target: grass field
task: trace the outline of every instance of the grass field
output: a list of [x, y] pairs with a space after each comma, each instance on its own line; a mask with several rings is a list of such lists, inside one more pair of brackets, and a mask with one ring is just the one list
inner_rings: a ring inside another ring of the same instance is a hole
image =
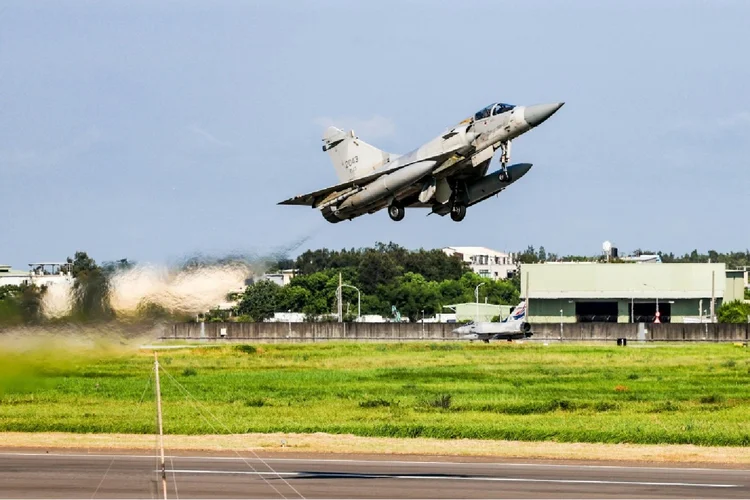
[[[627, 443], [681, 443], [718, 446], [750, 446], [750, 352], [732, 345], [702, 344], [634, 347], [520, 344], [418, 343], [400, 344], [346, 344], [222, 346], [160, 352], [166, 434], [219, 434], [257, 432], [348, 433], [363, 436], [461, 438], [536, 441]], [[50, 346], [20, 353], [17, 349], [0, 351], [0, 431], [53, 431], [87, 433], [154, 433], [153, 353], [114, 347], [70, 351]]]

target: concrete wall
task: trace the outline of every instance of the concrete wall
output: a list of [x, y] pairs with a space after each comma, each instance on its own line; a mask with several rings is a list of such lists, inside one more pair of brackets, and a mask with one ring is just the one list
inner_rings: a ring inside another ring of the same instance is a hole
[[[442, 323], [427, 324], [385, 323], [205, 323], [181, 323], [172, 325], [161, 338], [168, 339], [212, 339], [243, 340], [266, 343], [289, 342], [364, 341], [376, 342], [393, 341], [432, 341], [457, 340], [457, 336], [451, 332], [457, 325]], [[748, 341], [750, 325], [710, 324], [647, 324], [603, 323], [569, 323], [563, 325], [562, 341], [614, 341], [618, 338], [626, 338], [632, 341], [639, 340], [639, 329], [645, 329], [645, 335], [641, 338], [650, 341]], [[561, 337], [560, 327], [558, 323], [533, 324], [531, 341], [559, 341]], [[222, 337], [222, 328], [226, 332]]]

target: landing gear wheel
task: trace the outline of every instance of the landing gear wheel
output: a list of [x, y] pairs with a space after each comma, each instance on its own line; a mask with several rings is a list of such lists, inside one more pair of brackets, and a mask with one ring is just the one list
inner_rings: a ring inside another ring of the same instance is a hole
[[505, 166], [503, 165], [502, 169], [499, 174], [499, 180], [502, 182], [508, 182], [510, 179], [510, 177]]
[[467, 207], [462, 204], [455, 204], [451, 209], [451, 213], [450, 213], [452, 221], [460, 222], [465, 218], [466, 214]]
[[391, 204], [388, 209], [388, 214], [393, 221], [400, 221], [404, 218], [405, 214], [405, 210], [402, 206], [395, 204]]

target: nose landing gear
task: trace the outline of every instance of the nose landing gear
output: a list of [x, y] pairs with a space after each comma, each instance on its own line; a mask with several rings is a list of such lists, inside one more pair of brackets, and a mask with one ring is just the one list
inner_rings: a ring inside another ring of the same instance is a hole
[[510, 161], [511, 153], [511, 141], [508, 141], [501, 143], [500, 148], [502, 149], [500, 159], [501, 167], [501, 171], [499, 175], [500, 181], [505, 182], [510, 181], [510, 177], [507, 170], [507, 165]]

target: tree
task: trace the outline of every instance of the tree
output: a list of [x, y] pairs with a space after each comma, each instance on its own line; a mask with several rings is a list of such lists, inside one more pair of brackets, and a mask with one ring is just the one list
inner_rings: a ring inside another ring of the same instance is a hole
[[524, 264], [528, 264], [537, 263], [539, 260], [539, 256], [534, 247], [530, 244], [525, 251], [517, 254], [517, 261]]
[[260, 322], [272, 317], [277, 308], [279, 292], [281, 287], [275, 283], [269, 280], [261, 280], [247, 287], [238, 306], [238, 313], [241, 315], [247, 315], [251, 317], [253, 321]]
[[42, 310], [42, 302], [46, 287], [40, 287], [34, 284], [25, 284], [20, 286], [20, 298], [19, 302], [21, 314], [25, 323], [38, 323], [43, 319]]
[[43, 318], [42, 313], [42, 305], [43, 295], [46, 290], [46, 287], [40, 287], [34, 284], [23, 284], [19, 285], [8, 285], [0, 287], [0, 324], [10, 325], [39, 323]]
[[538, 251], [538, 261], [542, 262], [546, 262], [547, 260], [547, 254], [545, 250], [544, 246], [540, 246], [540, 247]]
[[118, 272], [126, 271], [131, 269], [135, 267], [136, 263], [130, 261], [126, 258], [120, 260], [104, 262], [101, 267], [103, 272], [108, 276], [111, 276]]
[[389, 283], [399, 275], [403, 273], [403, 269], [395, 259], [387, 253], [374, 250], [368, 250], [364, 253], [357, 269], [362, 290], [366, 293], [373, 293], [379, 285], [384, 285]]
[[74, 279], [74, 315], [82, 320], [95, 320], [112, 319], [114, 313], [109, 303], [109, 280], [103, 269], [96, 265], [95, 261], [84, 252], [78, 250], [72, 259], [68, 257], [67, 261], [70, 266], [72, 275]]
[[6, 285], [1, 287], [0, 288], [0, 325], [10, 326], [20, 324], [23, 322], [23, 317], [19, 301], [20, 293], [20, 287], [15, 285]]
[[739, 301], [731, 301], [733, 302], [724, 303], [720, 306], [717, 312], [717, 315], [719, 323], [747, 323], [750, 315], [750, 304]]
[[402, 277], [397, 279], [395, 283], [391, 286], [388, 294], [391, 300], [391, 304], [396, 306], [399, 311], [402, 315], [407, 317], [412, 321], [416, 321], [421, 315], [421, 311], [424, 310], [425, 315], [431, 315], [440, 312], [440, 296], [438, 284], [435, 282], [429, 282], [421, 275], [414, 273], [407, 273]]
[[301, 286], [289, 285], [280, 288], [277, 295], [277, 304], [279, 311], [283, 311], [302, 312], [310, 300], [312, 296], [311, 292]]
[[404, 272], [410, 272], [422, 275], [428, 281], [439, 281], [447, 279], [459, 279], [465, 272], [470, 271], [469, 265], [456, 255], [449, 256], [440, 249], [426, 250], [421, 249], [415, 252], [409, 252], [404, 257]]

